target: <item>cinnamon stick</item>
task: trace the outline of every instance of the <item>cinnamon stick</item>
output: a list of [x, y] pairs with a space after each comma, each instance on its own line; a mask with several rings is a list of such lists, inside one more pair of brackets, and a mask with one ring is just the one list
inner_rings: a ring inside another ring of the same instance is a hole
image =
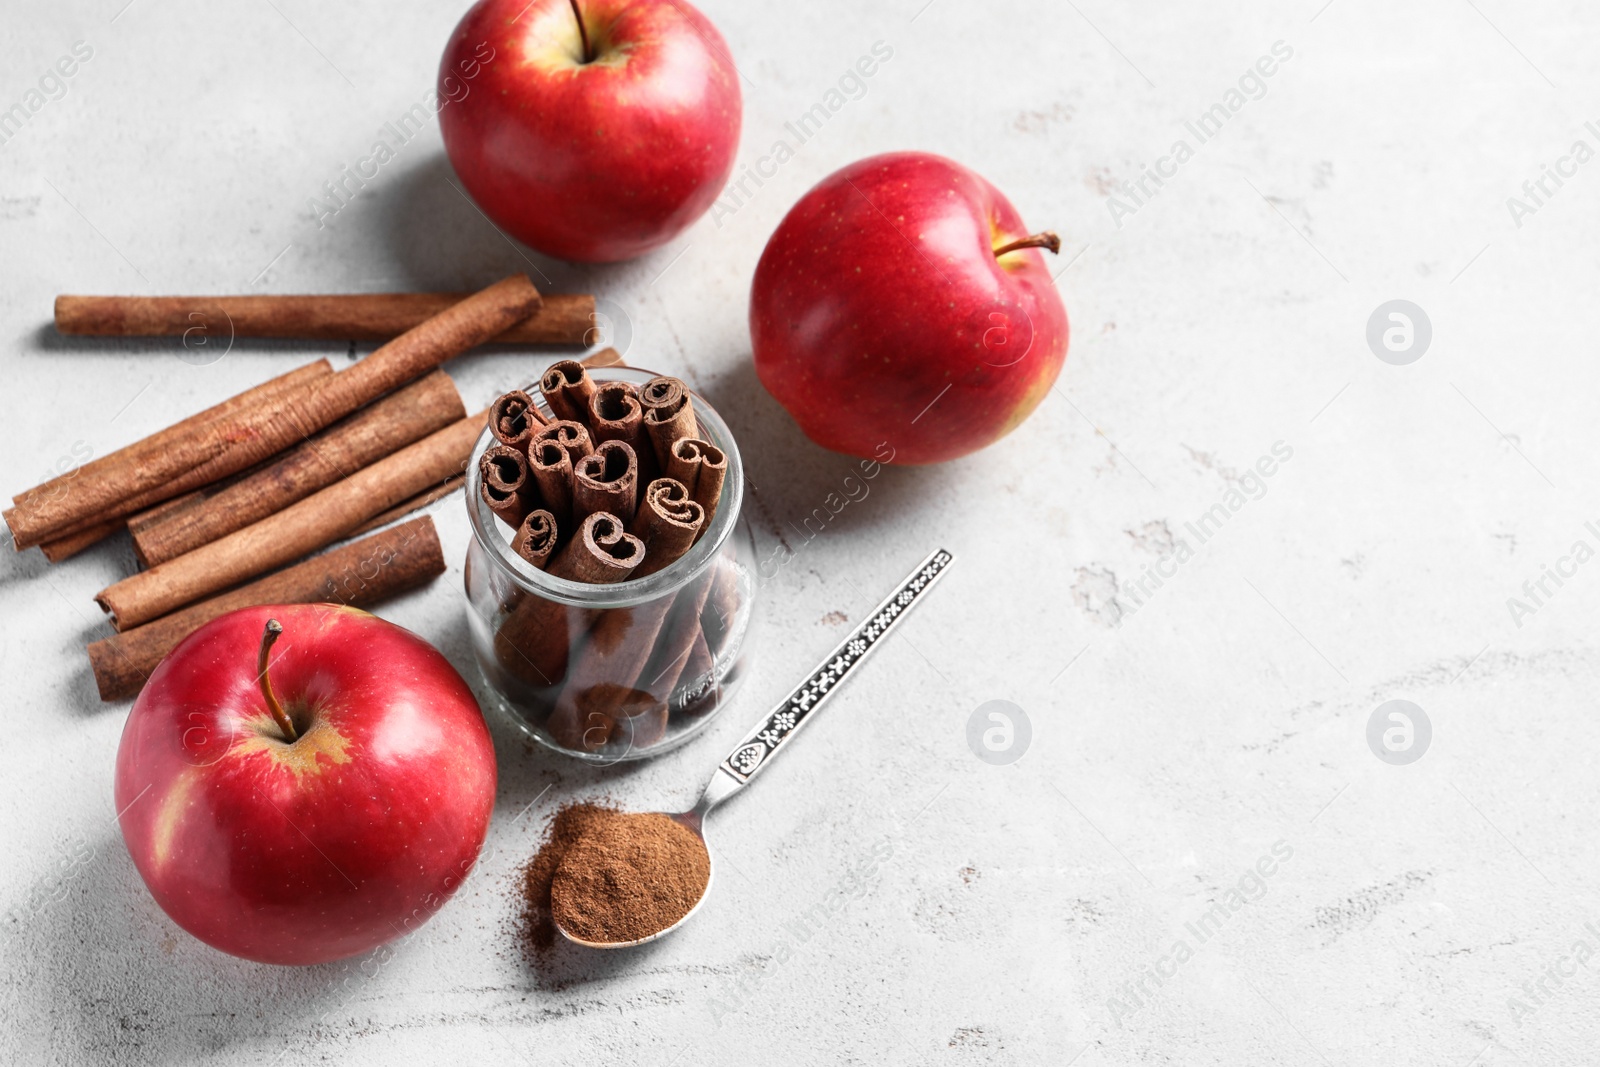
[[537, 485], [544, 505], [554, 517], [560, 530], [574, 530], [573, 496], [575, 464], [594, 451], [586, 428], [580, 423], [562, 420], [550, 423], [535, 435], [528, 454], [531, 473]]
[[727, 470], [727, 459], [723, 451], [707, 441], [695, 438], [682, 438], [673, 444], [666, 470], [667, 475], [684, 483], [693, 497], [706, 511], [706, 523], [702, 531], [709, 528], [716, 512]]
[[589, 514], [603, 511], [615, 515], [626, 525], [633, 521], [636, 508], [638, 470], [636, 453], [628, 444], [619, 440], [608, 440], [600, 443], [594, 452], [578, 461], [574, 467], [572, 501], [574, 520], [580, 521]]
[[[368, 341], [393, 339], [469, 297], [467, 293], [376, 293], [339, 295], [179, 296], [165, 297], [60, 295], [55, 300], [55, 326], [61, 334], [97, 336], [180, 336], [199, 326], [218, 336]], [[596, 330], [594, 296], [586, 294], [550, 294], [532, 314], [483, 343], [586, 345]]]
[[616, 516], [597, 512], [585, 518], [573, 538], [560, 552], [548, 568], [552, 575], [571, 581], [590, 584], [613, 584], [627, 579], [643, 560], [645, 546], [638, 538], [628, 532]]
[[694, 543], [705, 522], [705, 510], [692, 499], [684, 484], [672, 478], [660, 478], [650, 482], [630, 531], [644, 543], [646, 550], [645, 559], [630, 577], [635, 580], [654, 574], [680, 559]]
[[136, 626], [295, 559], [346, 536], [370, 518], [459, 472], [468, 461], [477, 436], [485, 424], [487, 412], [479, 412], [396, 452], [273, 515], [186, 554], [109, 586], [96, 597], [118, 631]]
[[653, 446], [659, 469], [667, 470], [673, 445], [680, 439], [700, 437], [690, 392], [681, 380], [666, 376], [658, 376], [645, 384], [638, 396], [644, 411], [644, 425]]
[[65, 534], [54, 540], [42, 543], [39, 547], [48, 562], [57, 563], [69, 558], [114, 534], [126, 525], [125, 520], [118, 518], [91, 524]]
[[[691, 586], [679, 591], [665, 621], [652, 658], [635, 683], [636, 687], [659, 695], [662, 702], [671, 706], [680, 680], [697, 678], [703, 673], [700, 665], [710, 663], [707, 640], [703, 631], [702, 614], [715, 580], [715, 572], [707, 572]], [[679, 698], [676, 710], [688, 710], [690, 701]]]
[[490, 408], [489, 425], [492, 433], [499, 443], [520, 450], [526, 457], [533, 438], [548, 422], [527, 393], [521, 390], [514, 390], [499, 397]]
[[499, 518], [515, 529], [521, 524], [530, 507], [535, 492], [526, 458], [523, 453], [512, 447], [504, 445], [492, 445], [483, 452], [479, 461], [480, 493], [484, 501]]
[[429, 505], [462, 488], [465, 482], [465, 473], [455, 475], [436, 486], [417, 495], [377, 515], [363, 523], [353, 531], [351, 536], [361, 535], [386, 525], [395, 520]]
[[634, 386], [624, 381], [614, 380], [599, 384], [590, 400], [588, 422], [596, 445], [611, 439], [626, 442], [635, 454], [638, 468], [637, 490], [642, 490], [661, 473], [652, 442], [644, 426], [644, 411]]
[[137, 530], [130, 529], [137, 556], [147, 566], [158, 565], [262, 519], [417, 440], [465, 417], [466, 411], [452, 380], [441, 371], [436, 371], [361, 410], [288, 451], [261, 470], [206, 498], [200, 505], [182, 509], [155, 524], [142, 523]]
[[553, 516], [546, 510], [540, 509], [529, 513], [518, 528], [511, 544], [511, 551], [538, 569], [545, 569], [553, 555], [558, 539], [558, 530]]
[[139, 532], [166, 521], [183, 511], [202, 503], [206, 498], [205, 491], [195, 490], [180, 496], [169, 499], [130, 516], [125, 520], [130, 532]]
[[388, 392], [429, 372], [447, 359], [521, 321], [539, 302], [539, 295], [524, 275], [512, 276], [453, 306], [386, 344], [350, 369], [269, 396], [262, 402], [176, 435], [160, 454], [145, 461], [116, 465], [91, 477], [87, 472], [74, 480], [72, 491], [32, 504], [20, 504], [4, 513], [19, 548], [50, 539], [50, 535], [147, 491], [169, 488], [176, 475], [205, 465], [210, 480], [236, 472], [299, 441]]
[[[679, 591], [657, 642], [656, 653], [635, 685], [639, 689], [662, 695], [662, 699], [676, 702], [675, 710], [693, 714], [708, 704], [699, 699], [704, 693], [703, 682], [712, 676], [716, 656], [720, 654], [730, 634], [739, 604], [737, 564], [730, 553], [716, 559], [710, 570], [696, 580], [694, 584]], [[684, 678], [703, 688], [672, 697]]]
[[[508, 672], [532, 686], [547, 686], [557, 684], [566, 673], [571, 643], [585, 632], [597, 612], [569, 606], [533, 593], [520, 597], [495, 632], [494, 643], [497, 660]], [[557, 552], [546, 570], [555, 577], [591, 584], [611, 584], [625, 580], [644, 558], [644, 544], [626, 531], [618, 518], [602, 512], [588, 516], [564, 547]]]
[[555, 419], [586, 424], [589, 417], [589, 405], [596, 388], [583, 363], [571, 360], [561, 360], [548, 367], [540, 383], [541, 392]]
[[144, 520], [151, 524], [161, 516], [176, 513], [181, 507], [168, 508], [168, 505], [189, 506], [203, 500], [203, 494], [195, 491], [125, 518], [115, 518], [75, 527], [70, 531], [38, 546], [48, 562], [57, 563], [74, 556], [85, 549], [126, 527], [132, 534], [136, 529], [135, 520]]
[[[36, 507], [71, 496], [80, 477], [93, 479], [121, 466], [152, 462], [158, 459], [175, 440], [194, 430], [263, 402], [269, 397], [283, 390], [291, 389], [332, 373], [332, 366], [324, 359], [297, 368], [216, 404], [165, 429], [92, 461], [13, 497], [15, 507], [5, 512], [7, 524], [18, 509]], [[120, 516], [103, 513], [82, 519], [76, 527], [56, 527], [50, 541], [82, 536], [86, 530], [100, 528]], [[104, 537], [121, 527], [118, 523], [103, 531]], [[45, 537], [30, 538], [29, 544], [44, 543]], [[74, 552], [58, 552], [56, 558], [65, 558]], [[80, 548], [94, 542], [83, 542]]]
[[[630, 687], [624, 683], [638, 678], [655, 650], [662, 626], [674, 598], [666, 595], [633, 607], [605, 610], [593, 624], [587, 640], [573, 662], [551, 719], [551, 729], [574, 733], [573, 724], [583, 724], [577, 733], [585, 748], [594, 751], [623, 733], [634, 747], [646, 747], [659, 741], [666, 731], [667, 703], [642, 686]], [[650, 484], [631, 532], [645, 545], [644, 561], [630, 574], [630, 579], [645, 577], [675, 563], [690, 549], [704, 520], [704, 512], [680, 482], [661, 478]]]
[[156, 621], [90, 644], [88, 654], [102, 701], [112, 701], [134, 697], [156, 666], [177, 643], [204, 623], [236, 609], [266, 604], [328, 602], [361, 608], [424, 584], [447, 570], [442, 549], [431, 517], [422, 517], [331, 551]]
[[259, 471], [271, 461], [264, 461], [214, 482], [206, 465], [187, 472], [173, 481], [129, 499], [111, 508], [100, 518], [77, 523], [39, 546], [48, 559], [54, 551], [59, 558], [67, 558], [60, 553], [61, 546], [78, 541], [85, 530], [111, 528], [111, 532], [126, 526], [132, 534], [152, 526], [204, 501], [209, 493], [224, 488]]

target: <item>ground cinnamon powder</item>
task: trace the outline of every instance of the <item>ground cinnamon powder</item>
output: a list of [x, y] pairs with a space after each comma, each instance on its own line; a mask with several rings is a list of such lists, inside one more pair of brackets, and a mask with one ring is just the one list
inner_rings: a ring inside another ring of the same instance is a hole
[[690, 830], [659, 813], [633, 814], [591, 804], [570, 804], [556, 812], [545, 842], [525, 871], [526, 930], [533, 948], [549, 948], [557, 935], [555, 922], [581, 940], [604, 943], [634, 941], [668, 928], [691, 910], [702, 896], [710, 879], [710, 858], [702, 840]]

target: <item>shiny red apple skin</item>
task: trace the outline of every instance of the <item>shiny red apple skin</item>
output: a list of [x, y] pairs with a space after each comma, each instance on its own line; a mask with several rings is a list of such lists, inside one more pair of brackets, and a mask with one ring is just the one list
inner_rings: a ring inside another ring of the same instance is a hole
[[480, 0], [459, 23], [440, 61], [440, 99], [451, 97], [446, 80], [480, 64], [465, 97], [440, 111], [441, 130], [450, 161], [472, 198], [506, 233], [551, 256], [574, 261], [609, 262], [635, 258], [669, 241], [702, 215], [720, 193], [732, 169], [739, 139], [742, 109], [739, 76], [727, 46], [711, 22], [684, 0], [578, 0], [597, 59], [583, 65], [577, 23], [568, 0]]
[[954, 161], [929, 153], [901, 152], [861, 159], [821, 181], [793, 207], [770, 238], [757, 267], [752, 289], [750, 325], [755, 365], [760, 380], [814, 442], [833, 451], [902, 464], [935, 464], [979, 450], [1011, 431], [1035, 409], [1056, 380], [1067, 354], [1069, 328], [1066, 312], [1043, 254], [1034, 247], [994, 256], [995, 249], [1031, 233], [1009, 201], [984, 178]]
[[[201, 627], [172, 651], [151, 675], [128, 717], [116, 761], [115, 800], [125, 841], [139, 873], [162, 908], [178, 925], [215, 948], [246, 959], [275, 964], [316, 964], [361, 953], [414, 930], [445, 902], [471, 870], [487, 833], [496, 787], [495, 751], [477, 702], [462, 678], [436, 649], [410, 632], [359, 610], [331, 605], [287, 605], [236, 610]], [[256, 661], [264, 625], [272, 617], [283, 625], [268, 668], [274, 692], [287, 711], [311, 725], [293, 745], [284, 743], [257, 684]]]

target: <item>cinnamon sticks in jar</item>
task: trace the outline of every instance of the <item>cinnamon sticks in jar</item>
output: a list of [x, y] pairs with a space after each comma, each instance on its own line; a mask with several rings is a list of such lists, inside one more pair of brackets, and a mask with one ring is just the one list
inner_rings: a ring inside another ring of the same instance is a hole
[[[516, 532], [510, 534], [512, 553], [557, 578], [592, 584], [611, 584], [650, 577], [681, 561], [704, 534], [718, 508], [729, 458], [701, 433], [691, 394], [678, 379], [659, 377], [638, 388], [623, 379], [596, 380], [574, 362], [550, 366], [538, 385], [542, 409], [528, 393], [508, 393], [490, 410], [505, 412], [504, 430], [495, 430], [496, 444], [485, 451], [478, 483], [487, 505]], [[649, 749], [667, 738], [673, 713], [693, 713], [678, 687], [680, 679], [698, 682], [714, 673], [714, 656], [701, 621], [720, 572], [714, 565], [698, 573], [693, 581], [627, 607], [586, 607], [581, 596], [549, 593], [514, 582], [494, 601], [478, 604], [491, 634], [485, 663], [496, 683], [556, 744], [576, 752], [603, 753]], [[527, 518], [519, 528], [497, 468], [517, 468], [505, 453], [523, 443], [533, 495], [517, 501]]]

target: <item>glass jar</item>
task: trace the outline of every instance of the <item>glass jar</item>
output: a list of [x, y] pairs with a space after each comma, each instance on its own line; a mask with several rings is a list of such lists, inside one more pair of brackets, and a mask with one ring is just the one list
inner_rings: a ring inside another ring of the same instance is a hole
[[[478, 458], [495, 440], [485, 428], [467, 465], [466, 504], [473, 534], [465, 565], [465, 586], [475, 655], [496, 707], [541, 744], [583, 760], [605, 764], [654, 756], [683, 744], [706, 726], [733, 695], [746, 670], [746, 637], [752, 620], [755, 588], [753, 538], [742, 514], [744, 480], [738, 447], [725, 423], [700, 396], [691, 395], [700, 435], [725, 453], [728, 467], [718, 506], [705, 533], [680, 560], [645, 578], [601, 586], [569, 581], [536, 568], [510, 550], [512, 531], [482, 499]], [[565, 684], [602, 621], [604, 640], [647, 643], [649, 653], [619, 658], [646, 663], [635, 677], [607, 677], [585, 670], [584, 692], [572, 693]], [[618, 379], [641, 386], [657, 375], [636, 368], [612, 367], [589, 371], [596, 383]], [[561, 677], [549, 678], [550, 648], [531, 658], [528, 643], [540, 640], [566, 646]], [[535, 382], [522, 387], [549, 414]]]

